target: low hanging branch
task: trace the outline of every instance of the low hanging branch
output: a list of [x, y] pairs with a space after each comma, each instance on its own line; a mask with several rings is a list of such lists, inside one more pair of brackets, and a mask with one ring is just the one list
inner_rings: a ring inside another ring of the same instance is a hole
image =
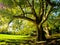
[[23, 14], [34, 14], [31, 12], [26, 12]]
[[16, 0], [13, 1], [20, 7], [20, 8], [24, 15], [24, 13], [23, 9], [20, 4], [16, 2]]
[[52, 10], [52, 6], [51, 5], [47, 11], [46, 15], [43, 17], [44, 19], [41, 23], [43, 24], [47, 19], [49, 15]]
[[[35, 22], [35, 20], [32, 19], [25, 16], [20, 16], [20, 15], [19, 16], [13, 16], [13, 18], [21, 18], [21, 19], [25, 19], [29, 21]], [[22, 15], [22, 14], [21, 14]]]

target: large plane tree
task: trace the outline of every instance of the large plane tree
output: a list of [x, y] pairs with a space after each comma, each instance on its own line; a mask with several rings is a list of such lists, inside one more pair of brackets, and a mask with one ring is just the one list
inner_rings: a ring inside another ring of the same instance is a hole
[[[49, 0], [2, 0], [0, 1], [4, 3], [3, 4], [10, 8], [13, 8], [14, 5], [15, 7], [18, 6], [20, 11], [22, 12], [18, 12], [21, 14], [17, 15], [19, 14], [13, 15], [13, 19], [18, 18], [24, 19], [32, 22], [36, 25], [38, 34], [37, 33], [37, 37], [38, 41], [47, 39], [45, 37], [44, 31], [42, 26], [43, 24], [47, 19], [51, 12], [53, 8], [56, 4], [52, 2]], [[9, 22], [10, 23], [12, 20]]]

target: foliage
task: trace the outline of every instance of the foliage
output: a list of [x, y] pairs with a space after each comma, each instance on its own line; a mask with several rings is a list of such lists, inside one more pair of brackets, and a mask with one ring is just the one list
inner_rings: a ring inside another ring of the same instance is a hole
[[[59, 25], [60, 21], [58, 20], [60, 20], [59, 16], [60, 18], [60, 11], [59, 13], [60, 8], [55, 8], [52, 12], [51, 16], [50, 14], [49, 17], [45, 23], [44, 24], [44, 25], [48, 25], [48, 30], [52, 32], [49, 32], [53, 34], [56, 33], [60, 33], [60, 23]], [[56, 11], [56, 9], [57, 9], [57, 10]]]

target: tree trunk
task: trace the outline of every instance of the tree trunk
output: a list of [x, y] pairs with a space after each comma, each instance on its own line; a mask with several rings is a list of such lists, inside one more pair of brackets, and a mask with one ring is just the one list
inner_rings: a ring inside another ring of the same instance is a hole
[[38, 32], [36, 33], [38, 33], [37, 38], [38, 41], [46, 40], [45, 33], [43, 30], [43, 29], [42, 25], [39, 26], [37, 25]]

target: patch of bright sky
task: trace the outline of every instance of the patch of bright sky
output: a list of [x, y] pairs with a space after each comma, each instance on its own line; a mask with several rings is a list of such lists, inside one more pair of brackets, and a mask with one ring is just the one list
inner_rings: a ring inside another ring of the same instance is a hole
[[56, 0], [56, 3], [60, 2], [59, 0]]
[[53, 12], [54, 16], [58, 16], [58, 15], [60, 12], [56, 12], [56, 14], [54, 11], [54, 14]]
[[60, 0], [51, 0], [51, 2], [56, 2], [56, 3], [60, 2]]
[[58, 3], [60, 0], [56, 0]]

